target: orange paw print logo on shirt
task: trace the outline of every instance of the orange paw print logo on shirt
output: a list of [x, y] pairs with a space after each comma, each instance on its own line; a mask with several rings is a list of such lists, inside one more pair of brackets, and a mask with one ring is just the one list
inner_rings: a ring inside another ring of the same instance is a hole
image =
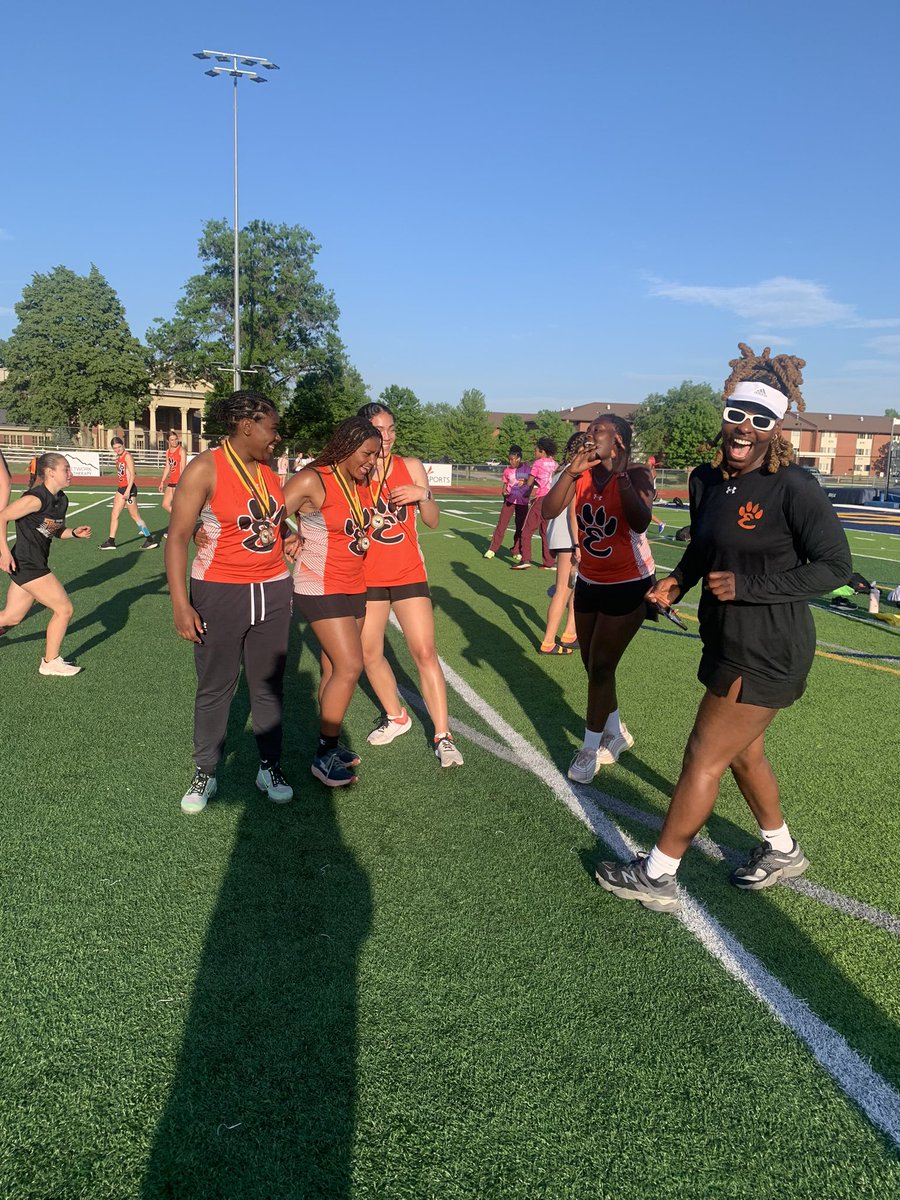
[[754, 502], [747, 502], [739, 507], [739, 518], [737, 523], [741, 528], [749, 530], [755, 529], [757, 524], [763, 515], [763, 510], [759, 505]]

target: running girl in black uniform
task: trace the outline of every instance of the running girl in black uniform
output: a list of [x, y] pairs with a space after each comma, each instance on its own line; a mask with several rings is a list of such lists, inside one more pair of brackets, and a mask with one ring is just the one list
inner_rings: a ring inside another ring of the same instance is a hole
[[712, 465], [697, 466], [690, 477], [691, 543], [673, 572], [648, 592], [648, 600], [667, 608], [703, 579], [699, 616], [703, 652], [697, 676], [707, 689], [699, 708], [661, 834], [650, 855], [627, 864], [599, 863], [596, 882], [620, 898], [633, 899], [658, 912], [679, 910], [675, 874], [685, 851], [713, 811], [722, 775], [730, 769], [758, 824], [762, 842], [730, 877], [734, 887], [755, 891], [803, 873], [810, 864], [783, 819], [777, 780], [765, 754], [764, 735], [776, 713], [802, 696], [815, 651], [815, 628], [807, 601], [844, 583], [853, 569], [846, 535], [824, 491], [808, 472], [791, 464], [793, 448], [781, 435], [782, 420], [791, 400], [804, 409], [800, 392], [802, 360], [783, 355], [770, 360], [768, 348], [757, 358], [744, 344], [726, 385], [720, 451]]
[[71, 474], [68, 462], [62, 454], [50, 452], [41, 456], [36, 463], [37, 484], [17, 500], [0, 510], [0, 537], [5, 548], [7, 523], [14, 520], [16, 527], [16, 541], [12, 549], [13, 566], [9, 568], [10, 584], [5, 607], [0, 613], [0, 629], [20, 624], [36, 599], [52, 612], [46, 633], [46, 651], [39, 667], [40, 675], [69, 676], [79, 673], [82, 668], [61, 658], [60, 649], [73, 609], [67, 593], [48, 565], [50, 544], [53, 537], [86, 539], [91, 537], [91, 527], [84, 525], [67, 530], [65, 522], [68, 500], [62, 488], [70, 482]]

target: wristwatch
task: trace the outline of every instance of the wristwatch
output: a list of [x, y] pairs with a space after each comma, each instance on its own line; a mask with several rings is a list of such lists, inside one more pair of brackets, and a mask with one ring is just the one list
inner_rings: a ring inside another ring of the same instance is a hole
[[426, 488], [425, 493], [424, 500], [429, 502], [433, 500], [433, 494], [431, 488]]

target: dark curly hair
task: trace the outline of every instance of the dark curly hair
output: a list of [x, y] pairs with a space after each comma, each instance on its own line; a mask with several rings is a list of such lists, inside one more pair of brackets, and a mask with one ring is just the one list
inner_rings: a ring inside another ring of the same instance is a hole
[[314, 468], [321, 466], [333, 466], [347, 459], [368, 440], [374, 438], [381, 444], [381, 436], [379, 431], [369, 420], [357, 415], [345, 419], [333, 432], [327, 444], [315, 459], [308, 465]]
[[247, 419], [256, 421], [264, 416], [277, 415], [277, 407], [261, 393], [251, 390], [237, 390], [226, 396], [215, 398], [209, 405], [207, 412], [207, 424], [211, 430], [223, 429], [228, 434], [233, 433], [241, 421]]

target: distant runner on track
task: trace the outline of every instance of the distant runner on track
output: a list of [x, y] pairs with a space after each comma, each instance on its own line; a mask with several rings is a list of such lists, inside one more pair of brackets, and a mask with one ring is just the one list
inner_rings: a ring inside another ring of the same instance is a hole
[[140, 515], [137, 503], [138, 490], [135, 481], [135, 473], [132, 455], [126, 449], [122, 438], [114, 437], [110, 442], [115, 453], [116, 481], [116, 492], [113, 498], [113, 505], [110, 521], [109, 538], [100, 545], [101, 550], [117, 550], [116, 537], [120, 515], [126, 508], [144, 539], [141, 549], [153, 549], [158, 547], [159, 543], [150, 533], [148, 528]]

